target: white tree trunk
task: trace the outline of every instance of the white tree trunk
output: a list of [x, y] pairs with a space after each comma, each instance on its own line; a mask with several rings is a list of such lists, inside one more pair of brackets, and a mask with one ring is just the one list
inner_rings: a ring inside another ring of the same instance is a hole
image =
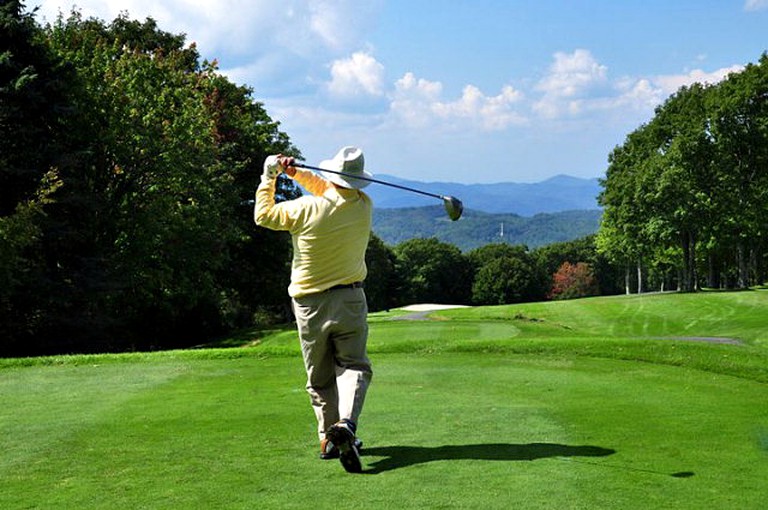
[[628, 264], [625, 268], [625, 294], [629, 295], [631, 293], [630, 284], [630, 268]]

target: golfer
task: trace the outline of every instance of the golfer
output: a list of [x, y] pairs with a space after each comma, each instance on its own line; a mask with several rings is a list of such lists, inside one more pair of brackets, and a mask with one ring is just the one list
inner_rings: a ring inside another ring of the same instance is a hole
[[[317, 419], [321, 459], [338, 458], [347, 472], [361, 472], [360, 443], [356, 437], [357, 424], [372, 375], [371, 365], [367, 355], [367, 303], [362, 284], [367, 274], [365, 255], [372, 225], [372, 201], [361, 189], [369, 183], [353, 176], [372, 177], [364, 168], [364, 155], [358, 147], [343, 147], [332, 160], [320, 162], [319, 168], [346, 173], [342, 176], [331, 173], [316, 174], [293, 166], [294, 158], [275, 155], [266, 158], [260, 184], [256, 192], [254, 219], [256, 224], [270, 229], [289, 231], [292, 237], [293, 251], [291, 278], [288, 292], [291, 297], [307, 376], [307, 389]], [[282, 171], [311, 194], [276, 204], [274, 198], [276, 177]]]

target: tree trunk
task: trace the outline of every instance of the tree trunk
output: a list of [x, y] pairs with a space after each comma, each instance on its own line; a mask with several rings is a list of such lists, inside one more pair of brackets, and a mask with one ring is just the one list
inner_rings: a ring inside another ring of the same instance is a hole
[[681, 237], [682, 261], [682, 269], [681, 290], [684, 292], [690, 292], [690, 283], [689, 260], [689, 255], [690, 249], [689, 240], [688, 236], [684, 233]]
[[696, 264], [695, 263], [695, 235], [689, 231], [684, 231], [681, 235], [681, 244], [683, 255], [683, 272], [681, 284], [681, 290], [684, 292], [694, 292], [697, 288]]
[[689, 266], [691, 271], [692, 287], [692, 292], [696, 291], [701, 290], [699, 283], [698, 272], [696, 260], [696, 247], [697, 241], [695, 232], [689, 232], [690, 240], [690, 257]]
[[708, 266], [707, 287], [714, 289], [719, 289], [721, 285], [721, 275], [719, 266], [718, 261], [713, 253], [710, 253], [708, 257]]
[[749, 280], [748, 259], [745, 246], [744, 241], [740, 240], [737, 246], [738, 277], [737, 288], [744, 289], [749, 286]]
[[628, 295], [631, 293], [630, 284], [630, 266], [626, 264], [625, 269], [625, 294]]
[[642, 268], [641, 259], [638, 259], [637, 264], [637, 293], [639, 294], [643, 293], [643, 273]]

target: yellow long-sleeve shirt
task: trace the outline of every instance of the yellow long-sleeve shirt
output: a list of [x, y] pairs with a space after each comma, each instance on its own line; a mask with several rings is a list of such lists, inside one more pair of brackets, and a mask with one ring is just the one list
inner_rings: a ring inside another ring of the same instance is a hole
[[254, 217], [256, 224], [274, 230], [284, 230], [291, 233], [293, 246], [291, 281], [287, 291], [292, 298], [323, 291], [338, 284], [347, 284], [364, 280], [367, 274], [365, 255], [372, 225], [372, 201], [365, 193], [359, 190], [340, 188], [312, 172], [297, 169], [293, 179], [301, 185], [311, 194], [276, 204], [274, 199], [275, 179], [263, 180], [256, 191]]

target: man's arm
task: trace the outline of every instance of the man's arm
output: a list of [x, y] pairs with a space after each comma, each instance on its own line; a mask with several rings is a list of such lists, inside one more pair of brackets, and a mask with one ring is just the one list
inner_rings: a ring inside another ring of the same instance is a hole
[[294, 158], [283, 157], [278, 160], [284, 168], [284, 172], [293, 179], [311, 194], [317, 196], [322, 196], [325, 192], [332, 184], [322, 177], [310, 171], [297, 168], [293, 166]]
[[280, 161], [281, 156], [268, 156], [265, 161], [260, 183], [255, 193], [254, 220], [257, 225], [274, 230], [291, 230], [295, 224], [300, 212], [291, 201], [276, 204], [274, 197], [277, 177], [285, 168]]

